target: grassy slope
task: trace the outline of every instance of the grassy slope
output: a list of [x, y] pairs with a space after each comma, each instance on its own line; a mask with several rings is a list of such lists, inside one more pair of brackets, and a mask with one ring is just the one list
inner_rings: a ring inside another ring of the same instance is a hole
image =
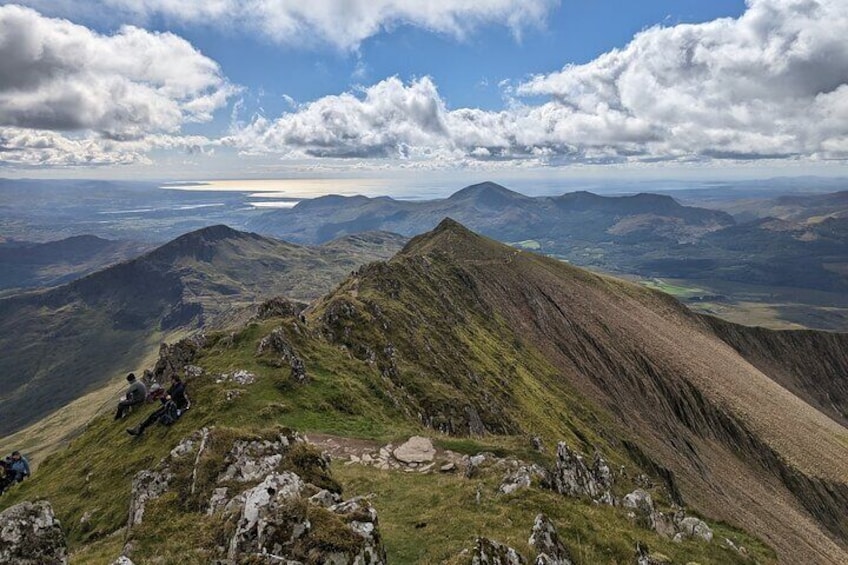
[[[756, 386], [768, 384], [746, 364], [731, 365], [726, 376], [686, 358], [669, 357], [667, 343], [703, 339], [704, 328], [681, 314], [682, 308], [656, 293], [512, 250], [453, 229], [417, 241], [388, 265], [373, 265], [359, 272], [308, 313], [308, 327], [292, 320], [263, 322], [214, 342], [197, 362], [212, 374], [247, 368], [263, 377], [234, 402], [225, 401], [225, 387], [204, 378], [191, 385], [199, 401], [177, 428], [156, 430], [138, 444], [111, 422], [99, 421], [67, 451], [45, 463], [38, 478], [1, 503], [5, 504], [35, 491], [53, 500], [79, 551], [87, 539], [100, 540], [121, 526], [126, 512], [129, 479], [139, 469], [152, 466], [184, 433], [211, 422], [248, 429], [280, 423], [305, 431], [317, 430], [355, 437], [395, 440], [426, 427], [462, 434], [470, 430], [469, 408], [496, 435], [485, 440], [526, 458], [529, 435], [540, 435], [548, 446], [563, 438], [586, 453], [597, 446], [616, 469], [623, 464], [631, 477], [638, 471], [623, 440], [635, 440], [663, 465], [671, 466], [687, 496], [716, 516], [742, 514], [734, 519], [769, 535], [785, 551], [820, 551], [820, 562], [831, 562], [838, 552], [774, 477], [755, 469], [745, 458], [764, 456], [762, 438], [743, 435], [738, 454], [730, 453], [726, 442], [752, 431], [726, 414], [733, 401], [698, 379], [716, 379], [733, 391], [734, 380], [723, 382], [742, 369]], [[314, 379], [306, 387], [293, 387], [271, 358], [255, 356], [258, 341], [279, 324]], [[384, 501], [386, 528], [404, 527], [404, 494], [393, 487], [394, 482], [416, 480], [367, 472], [365, 478], [338, 471], [353, 490], [378, 490], [377, 508]], [[578, 524], [582, 541], [592, 539], [591, 550], [572, 547], [577, 554], [610, 555], [608, 563], [630, 560], [633, 552], [604, 545], [604, 534], [590, 533]], [[514, 540], [530, 527], [523, 520], [491, 525], [489, 536]], [[808, 435], [816, 440], [795, 454], [796, 444], [777, 445], [791, 455], [816, 454], [832, 437]], [[713, 342], [707, 341], [710, 359], [743, 363]], [[824, 477], [845, 471], [840, 465], [827, 469], [828, 460], [804, 461]], [[686, 544], [690, 560], [727, 563], [703, 550]], [[637, 535], [661, 548], [649, 532], [623, 523], [622, 539]], [[453, 547], [466, 547], [468, 535], [458, 523]], [[104, 505], [83, 529], [78, 520], [98, 504]], [[424, 547], [438, 547], [424, 528], [416, 542]], [[454, 512], [448, 502], [435, 498], [433, 503], [445, 516]], [[576, 524], [593, 523], [596, 530], [605, 528], [587, 515]], [[569, 503], [557, 498], [550, 513], [559, 517], [559, 505]], [[766, 409], [785, 400], [779, 396], [762, 404]], [[578, 514], [594, 507], [577, 504], [571, 511]], [[837, 462], [844, 445], [828, 455]], [[469, 486], [461, 481], [452, 487], [464, 492]], [[388, 542], [400, 552], [407, 542]], [[88, 492], [92, 498], [80, 502], [79, 492]], [[761, 560], [769, 561], [768, 551], [757, 552]], [[536, 505], [523, 509], [529, 517]], [[748, 539], [745, 547], [761, 547]], [[624, 480], [619, 489], [632, 487]]]
[[[343, 349], [306, 336], [306, 328], [291, 320], [274, 320], [251, 325], [231, 338], [222, 334], [197, 362], [211, 374], [245, 368], [261, 376], [255, 384], [243, 387], [244, 394], [232, 402], [224, 398], [231, 385], [215, 383], [210, 375], [191, 382], [194, 407], [173, 428], [152, 427], [143, 439], [132, 439], [123, 430], [143, 418], [149, 409], [135, 412], [125, 422], [113, 423], [108, 414], [93, 421], [84, 434], [43, 463], [35, 477], [0, 499], [2, 507], [30, 497], [48, 498], [68, 531], [75, 563], [110, 563], [119, 552], [125, 538], [120, 531], [126, 520], [131, 477], [139, 470], [152, 467], [184, 436], [202, 425], [233, 426], [243, 430], [256, 430], [277, 425], [383, 441], [396, 441], [414, 433], [429, 433], [395, 407], [390, 398], [378, 392], [381, 377], [373, 365], [351, 357]], [[704, 564], [747, 562], [716, 543], [709, 545], [693, 541], [677, 545], [631, 523], [622, 511], [596, 507], [588, 502], [567, 499], [535, 487], [523, 495], [495, 495], [501, 474], [487, 474], [473, 480], [453, 475], [423, 475], [381, 471], [355, 466], [336, 466], [334, 473], [349, 495], [374, 493], [391, 563], [437, 562], [471, 546], [475, 535], [485, 535], [512, 544], [529, 556], [526, 540], [536, 512], [545, 511], [554, 519], [579, 563], [626, 563], [631, 560], [636, 539], [667, 555]], [[208, 531], [198, 525], [197, 516], [163, 504], [157, 511], [162, 515], [143, 530], [135, 544], [142, 555], [154, 551], [166, 559], [179, 557], [184, 563], [203, 562], [186, 549], [211, 543]], [[260, 339], [276, 327], [301, 329], [287, 332], [310, 372], [311, 384], [297, 387], [288, 384], [287, 373], [253, 355]], [[486, 449], [530, 458], [525, 435], [444, 441], [447, 446], [474, 453]], [[771, 562], [775, 555], [758, 540], [720, 524], [716, 532], [746, 546], [760, 562]], [[574, 438], [571, 426], [579, 433], [592, 434], [592, 429], [573, 417], [548, 433]], [[479, 485], [483, 494], [480, 508], [473, 501]], [[86, 525], [79, 522], [88, 511], [92, 514]], [[616, 461], [627, 462], [625, 457], [610, 453]], [[177, 537], [169, 535], [176, 529], [184, 533]], [[555, 407], [565, 412], [565, 403]], [[413, 527], [425, 521], [427, 527]]]
[[67, 285], [43, 293], [0, 300], [0, 350], [11, 352], [0, 357], [0, 370], [6, 380], [0, 399], [4, 417], [0, 422], [0, 435], [17, 431], [139, 365], [162, 341], [176, 339], [182, 332], [196, 327], [201, 319], [206, 325], [280, 293], [298, 300], [311, 300], [327, 290], [363, 263], [390, 256], [400, 247], [402, 238], [390, 234], [362, 235], [333, 242], [325, 248], [307, 248], [215, 226], [185, 235], [133, 261], [123, 263]]

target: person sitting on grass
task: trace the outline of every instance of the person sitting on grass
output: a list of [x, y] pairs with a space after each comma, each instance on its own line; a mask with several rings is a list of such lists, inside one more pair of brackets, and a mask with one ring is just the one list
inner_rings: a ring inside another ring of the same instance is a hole
[[126, 378], [129, 386], [125, 395], [119, 402], [117, 411], [114, 419], [117, 420], [124, 418], [131, 407], [142, 403], [146, 400], [147, 394], [147, 390], [145, 386], [141, 381], [137, 380], [133, 373], [129, 373]]
[[30, 468], [27, 459], [22, 456], [20, 452], [15, 450], [7, 460], [7, 473], [11, 473], [12, 481], [15, 482], [22, 482], [26, 477], [30, 476]]
[[142, 435], [145, 429], [158, 421], [164, 425], [169, 426], [175, 422], [190, 406], [190, 402], [186, 393], [185, 385], [177, 374], [171, 377], [172, 383], [165, 397], [161, 399], [162, 405], [137, 426], [126, 430], [130, 435], [137, 436]]

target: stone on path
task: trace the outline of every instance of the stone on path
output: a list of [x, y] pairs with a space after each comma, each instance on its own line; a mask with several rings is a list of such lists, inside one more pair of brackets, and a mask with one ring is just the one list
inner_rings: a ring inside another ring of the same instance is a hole
[[434, 460], [436, 452], [434, 447], [430, 439], [419, 436], [413, 436], [406, 442], [394, 450], [393, 454], [396, 459], [406, 464], [430, 463]]

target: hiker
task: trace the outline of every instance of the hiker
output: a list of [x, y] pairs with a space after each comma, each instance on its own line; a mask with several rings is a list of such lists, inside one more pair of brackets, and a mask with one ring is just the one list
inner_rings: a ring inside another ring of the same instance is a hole
[[12, 484], [13, 480], [12, 473], [9, 468], [10, 464], [7, 463], [7, 459], [0, 459], [0, 494], [3, 494], [8, 487]]
[[142, 435], [145, 429], [157, 422], [170, 427], [191, 405], [185, 390], [185, 385], [177, 374], [171, 377], [172, 382], [165, 397], [161, 399], [162, 405], [137, 426], [126, 430], [130, 435], [137, 436]]
[[147, 390], [145, 386], [141, 381], [137, 380], [133, 373], [129, 373], [126, 378], [129, 386], [125, 395], [118, 404], [118, 408], [114, 419], [117, 420], [124, 418], [131, 407], [142, 403], [146, 400], [147, 394]]
[[30, 469], [28, 461], [22, 456], [20, 452], [16, 450], [6, 459], [6, 473], [11, 476], [10, 482], [21, 482], [30, 475]]

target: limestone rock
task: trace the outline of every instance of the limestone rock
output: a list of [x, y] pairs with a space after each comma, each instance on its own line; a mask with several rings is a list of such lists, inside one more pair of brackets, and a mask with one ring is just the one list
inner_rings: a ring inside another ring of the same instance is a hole
[[434, 460], [436, 452], [434, 447], [430, 439], [419, 436], [413, 436], [406, 442], [394, 450], [393, 455], [397, 460], [407, 464], [429, 463]]
[[59, 522], [55, 517], [49, 502], [39, 501], [34, 503], [24, 502], [11, 507], [0, 513], [0, 564], [19, 565], [63, 565], [68, 563], [66, 540]]
[[610, 470], [606, 462], [599, 454], [595, 455], [591, 469], [584, 461], [583, 456], [571, 450], [563, 441], [557, 444], [556, 462], [551, 481], [554, 490], [564, 495], [576, 497], [587, 496], [596, 502], [603, 504], [614, 505], [615, 501], [611, 493], [612, 479]]
[[471, 561], [472, 565], [523, 565], [526, 561], [515, 549], [487, 538], [477, 538]]
[[535, 519], [531, 535], [528, 541], [528, 545], [532, 546], [538, 554], [536, 559], [533, 565], [572, 565], [572, 558], [567, 548], [560, 540], [555, 527], [551, 521], [543, 514], [538, 514]]

